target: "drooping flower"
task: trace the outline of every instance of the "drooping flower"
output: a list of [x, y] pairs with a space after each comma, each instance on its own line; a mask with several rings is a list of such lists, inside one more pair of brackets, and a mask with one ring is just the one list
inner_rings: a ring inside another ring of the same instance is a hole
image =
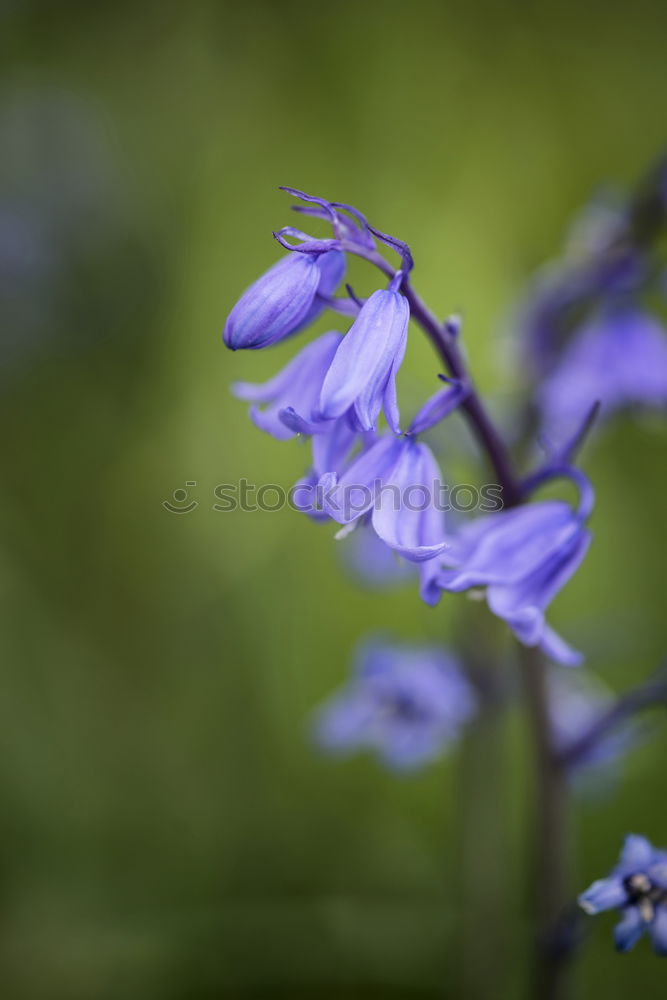
[[292, 415], [294, 410], [302, 415], [302, 423], [307, 433], [323, 430], [323, 426], [315, 426], [322, 382], [341, 340], [341, 334], [333, 331], [324, 334], [301, 350], [276, 376], [262, 384], [239, 382], [233, 383], [232, 390], [238, 398], [251, 402], [250, 417], [257, 426], [279, 440], [285, 440], [304, 430], [303, 426], [295, 426]]
[[336, 248], [313, 254], [290, 253], [272, 267], [244, 292], [227, 319], [223, 336], [225, 344], [232, 349], [256, 349], [268, 346], [296, 332], [314, 320], [326, 306], [326, 300], [338, 287], [345, 271], [345, 255]]
[[579, 903], [586, 913], [593, 915], [609, 909], [620, 909], [622, 918], [615, 928], [614, 935], [616, 950], [626, 952], [633, 948], [643, 933], [647, 932], [656, 955], [667, 956], [667, 851], [655, 849], [645, 837], [637, 835], [627, 835], [617, 864], [608, 877], [594, 882], [579, 898]]
[[554, 500], [540, 501], [483, 516], [462, 527], [441, 559], [451, 568], [441, 570], [435, 581], [444, 590], [458, 592], [483, 586], [489, 609], [508, 624], [520, 641], [527, 646], [539, 646], [548, 657], [559, 663], [573, 665], [581, 661], [580, 655], [565, 643], [546, 623], [545, 612], [547, 606], [580, 565], [590, 542], [590, 534], [584, 524], [592, 508], [593, 498], [591, 487], [580, 473], [576, 475], [583, 492], [579, 510], [574, 510], [566, 503]]
[[428, 446], [412, 437], [398, 438], [386, 433], [354, 460], [340, 477], [333, 474], [324, 475], [320, 481], [323, 508], [330, 517], [342, 525], [349, 525], [365, 516], [380, 539], [395, 552], [406, 559], [420, 564], [421, 596], [427, 603], [436, 604], [441, 592], [435, 582], [440, 569], [435, 559], [447, 548], [441, 499], [443, 492], [442, 477], [436, 461]]
[[347, 414], [337, 420], [327, 422], [325, 433], [313, 435], [311, 444], [312, 452], [312, 464], [306, 475], [292, 488], [293, 506], [315, 520], [329, 520], [329, 515], [323, 506], [324, 485], [328, 484], [331, 477], [335, 478], [344, 474], [360, 446], [361, 452], [372, 446], [375, 436], [360, 434], [349, 419]]
[[315, 739], [322, 748], [332, 753], [347, 754], [364, 749], [372, 750], [386, 766], [399, 770], [414, 770], [431, 762], [450, 749], [459, 737], [462, 728], [474, 715], [476, 704], [474, 693], [454, 656], [439, 646], [403, 644], [374, 639], [361, 644], [355, 658], [352, 677], [347, 686], [322, 706], [315, 720]]
[[404, 357], [407, 341], [409, 306], [404, 296], [399, 291], [379, 289], [374, 292], [363, 305], [351, 328], [341, 342], [323, 384], [320, 401], [321, 416], [325, 419], [339, 417], [352, 407], [361, 430], [375, 430], [378, 416], [383, 408], [389, 426], [396, 434], [400, 433], [398, 408], [396, 394], [396, 376]]
[[667, 332], [656, 318], [638, 307], [627, 304], [623, 306], [615, 305], [599, 312], [571, 341], [556, 368], [540, 389], [540, 403], [544, 425], [549, 435], [566, 435], [597, 399], [601, 404], [601, 416], [607, 416], [622, 408], [667, 408]]

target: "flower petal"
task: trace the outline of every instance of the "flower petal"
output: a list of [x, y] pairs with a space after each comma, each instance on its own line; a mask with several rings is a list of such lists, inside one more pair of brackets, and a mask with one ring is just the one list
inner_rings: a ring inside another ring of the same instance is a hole
[[324, 381], [320, 401], [321, 414], [324, 418], [339, 417], [354, 404], [362, 428], [366, 430], [374, 429], [390, 373], [400, 365], [405, 349], [409, 311], [407, 300], [398, 293], [377, 289], [364, 304], [357, 318], [341, 343]]
[[648, 839], [641, 835], [630, 834], [626, 836], [619, 860], [618, 869], [625, 874], [630, 874], [638, 872], [645, 872], [651, 864], [654, 858], [654, 848]]
[[333, 488], [328, 483], [323, 500], [324, 509], [332, 518], [342, 524], [346, 524], [356, 519], [371, 508], [381, 484], [387, 478], [400, 455], [404, 442], [390, 435], [385, 435], [380, 438], [368, 449], [360, 454], [343, 474]]
[[571, 508], [562, 501], [542, 501], [528, 505], [487, 515], [476, 519], [460, 531], [454, 543], [451, 555], [461, 569], [443, 573], [443, 588], [456, 591], [494, 583], [506, 585], [522, 580], [545, 562], [550, 555], [557, 552], [579, 529], [579, 524]]
[[587, 890], [578, 897], [579, 904], [586, 913], [593, 915], [607, 910], [624, 906], [629, 899], [621, 878], [613, 876], [608, 878], [595, 881]]
[[245, 291], [230, 313], [226, 323], [223, 336], [225, 344], [232, 349], [256, 349], [268, 346], [296, 331], [305, 319], [312, 305], [321, 276], [317, 263], [317, 256], [293, 253], [277, 263]]
[[439, 470], [427, 446], [406, 438], [394, 468], [383, 482], [373, 510], [372, 524], [379, 537], [388, 545], [407, 559], [418, 562], [432, 558], [442, 553], [448, 545], [444, 538], [444, 527], [439, 538], [425, 528], [432, 526], [428, 519], [436, 499], [435, 494], [440, 482]]
[[616, 949], [620, 952], [626, 952], [632, 949], [639, 939], [646, 928], [646, 924], [643, 921], [638, 907], [634, 906], [628, 906], [624, 912], [623, 919], [618, 923], [614, 929], [614, 936]]
[[659, 904], [656, 908], [654, 918], [648, 929], [654, 952], [661, 956], [667, 956], [667, 907], [663, 904]]

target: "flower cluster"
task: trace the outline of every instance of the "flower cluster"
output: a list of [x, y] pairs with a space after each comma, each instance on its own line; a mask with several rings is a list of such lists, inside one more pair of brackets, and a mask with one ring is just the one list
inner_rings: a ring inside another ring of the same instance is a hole
[[455, 657], [449, 651], [437, 646], [390, 642], [382, 639], [371, 639], [361, 644], [356, 654], [352, 676], [347, 686], [327, 702], [317, 713], [314, 729], [315, 739], [321, 748], [331, 753], [346, 754], [362, 749], [372, 750], [386, 766], [398, 770], [414, 770], [438, 758], [456, 743], [463, 727], [474, 715], [476, 708], [475, 695]]
[[[588, 214], [566, 259], [541, 276], [521, 314], [520, 323], [539, 388], [527, 412], [539, 415], [546, 457], [540, 466], [520, 477], [509, 450], [476, 391], [460, 343], [461, 321], [455, 316], [440, 323], [419, 298], [411, 284], [412, 254], [407, 244], [374, 228], [356, 208], [285, 188], [301, 202], [294, 210], [328, 224], [331, 234], [319, 239], [288, 225], [273, 235], [287, 254], [243, 294], [227, 320], [223, 340], [232, 350], [265, 348], [298, 334], [327, 309], [352, 320], [346, 332], [331, 329], [302, 346], [285, 366], [264, 384], [236, 382], [232, 391], [250, 405], [250, 417], [257, 427], [281, 441], [300, 436], [310, 438], [311, 464], [293, 492], [295, 506], [311, 518], [337, 526], [336, 538], [351, 536], [348, 561], [358, 575], [374, 584], [417, 578], [422, 601], [435, 607], [444, 593], [466, 592], [481, 597], [524, 646], [539, 648], [555, 665], [536, 678], [532, 710], [544, 738], [535, 741], [541, 767], [564, 780], [614, 765], [638, 735], [629, 712], [666, 697], [667, 682], [654, 682], [618, 701], [584, 677], [558, 667], [578, 665], [583, 658], [547, 623], [547, 607], [582, 564], [592, 537], [588, 526], [595, 500], [590, 482], [575, 465], [575, 456], [600, 410], [606, 415], [629, 405], [660, 407], [667, 405], [667, 335], [647, 304], [647, 291], [655, 286], [657, 269], [649, 264], [649, 245], [658, 230], [645, 203]], [[319, 747], [337, 755], [368, 749], [390, 768], [408, 772], [431, 762], [453, 746], [488, 692], [480, 682], [474, 691], [455, 655], [442, 648], [372, 639], [359, 646], [350, 682], [319, 709], [313, 729]], [[623, 915], [615, 933], [618, 950], [627, 951], [646, 930], [658, 954], [667, 954], [667, 852], [655, 850], [644, 837], [628, 836], [618, 866], [579, 898], [589, 914], [617, 907]], [[456, 412], [462, 413], [492, 469], [504, 503], [471, 516], [445, 521], [442, 494], [447, 491], [436, 456], [423, 436]], [[410, 319], [422, 328], [434, 345], [445, 373], [433, 371], [444, 382], [409, 421], [401, 421], [396, 380], [406, 353]], [[364, 300], [347, 285], [347, 296], [340, 293], [350, 254], [377, 267], [383, 278]], [[534, 498], [539, 488], [564, 478], [576, 486], [578, 502]], [[657, 216], [667, 218], [664, 172], [647, 196], [658, 203]], [[395, 267], [384, 256], [387, 248], [399, 256]], [[543, 929], [545, 941], [554, 937], [552, 926]]]
[[[652, 259], [652, 232], [639, 231], [638, 218], [646, 215], [646, 206], [641, 203], [599, 201], [593, 202], [575, 222], [563, 256], [540, 271], [519, 311], [518, 324], [530, 357], [532, 372], [539, 382], [537, 402], [545, 435], [556, 439], [566, 434], [584, 418], [593, 400], [598, 400], [603, 418], [623, 409], [667, 408], [667, 331], [652, 307], [652, 299], [664, 297], [661, 272]], [[655, 231], [667, 211], [667, 206], [659, 196], [653, 210]]]
[[644, 836], [628, 835], [626, 839], [617, 864], [608, 877], [594, 882], [579, 898], [580, 906], [588, 913], [592, 915], [611, 909], [621, 910], [622, 918], [613, 932], [617, 951], [626, 952], [632, 948], [644, 933], [648, 934], [655, 952], [662, 956], [667, 956], [667, 851], [655, 849]]
[[[461, 365], [450, 363], [446, 384], [427, 401], [402, 433], [395, 381], [406, 351], [409, 319], [415, 308], [423, 312], [408, 282], [414, 259], [407, 244], [374, 228], [356, 209], [286, 189], [307, 203], [296, 208], [331, 224], [332, 237], [318, 240], [290, 226], [273, 234], [288, 254], [244, 293], [228, 318], [223, 339], [231, 349], [265, 347], [292, 336], [328, 307], [355, 318], [346, 334], [330, 330], [301, 348], [286, 366], [265, 384], [235, 383], [233, 392], [251, 405], [250, 417], [258, 427], [281, 441], [302, 434], [312, 439], [312, 463], [295, 496], [296, 506], [314, 518], [338, 523], [340, 536], [362, 526], [374, 532], [379, 542], [398, 557], [418, 566], [421, 596], [430, 606], [438, 603], [443, 592], [484, 588], [489, 609], [505, 620], [522, 643], [540, 646], [549, 657], [566, 665], [580, 661], [578, 655], [545, 624], [546, 607], [582, 561], [590, 539], [586, 523], [592, 507], [592, 493], [582, 474], [566, 468], [564, 475], [576, 475], [583, 496], [578, 510], [558, 501], [540, 501], [475, 518], [455, 529], [447, 526], [438, 499], [444, 487], [438, 461], [421, 436], [471, 399], [472, 386]], [[334, 296], [344, 277], [346, 254], [358, 255], [381, 268], [388, 286], [375, 289], [366, 300]], [[454, 316], [436, 329], [437, 336], [454, 353], [461, 322]], [[378, 243], [399, 253], [399, 266], [395, 270], [378, 252]], [[387, 429], [378, 426], [383, 413]]]

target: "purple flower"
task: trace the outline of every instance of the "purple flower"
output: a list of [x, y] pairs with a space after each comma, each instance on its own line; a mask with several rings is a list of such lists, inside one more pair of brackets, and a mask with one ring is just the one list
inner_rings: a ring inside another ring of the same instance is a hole
[[[297, 433], [324, 430], [324, 425], [316, 426], [316, 414], [322, 382], [341, 339], [341, 334], [333, 331], [324, 334], [301, 350], [278, 374], [264, 384], [241, 382], [233, 383], [232, 390], [238, 398], [252, 402], [250, 417], [257, 426], [279, 440], [291, 439]], [[300, 424], [295, 426], [296, 410], [302, 415]]]
[[406, 350], [409, 310], [407, 300], [399, 292], [390, 290], [376, 290], [363, 305], [355, 321], [341, 343], [323, 384], [320, 402], [321, 415], [324, 419], [339, 417], [352, 407], [360, 428], [367, 431], [375, 429], [378, 415], [383, 407], [390, 428], [396, 433], [400, 432], [395, 380]]
[[326, 299], [337, 289], [345, 270], [345, 255], [337, 250], [331, 250], [318, 254], [290, 253], [271, 268], [246, 290], [234, 307], [227, 320], [223, 336], [225, 344], [233, 350], [262, 348], [281, 340], [313, 321], [326, 306]]
[[617, 865], [608, 877], [594, 882], [579, 898], [579, 904], [587, 913], [593, 915], [609, 909], [620, 909], [623, 917], [615, 928], [614, 934], [616, 949], [621, 952], [630, 951], [645, 931], [649, 936], [655, 953], [662, 956], [667, 955], [667, 851], [655, 849], [644, 836], [628, 835], [626, 839]]
[[440, 470], [428, 446], [410, 437], [398, 438], [386, 433], [357, 457], [339, 478], [334, 474], [324, 475], [320, 481], [323, 508], [328, 515], [342, 525], [351, 524], [366, 515], [379, 538], [396, 553], [410, 561], [420, 563], [421, 596], [429, 604], [437, 603], [440, 593], [436, 580], [440, 569], [436, 559], [448, 546], [445, 536], [443, 506], [440, 502], [443, 487]]
[[329, 520], [329, 515], [322, 507], [323, 490], [322, 483], [327, 483], [331, 479], [344, 474], [359, 444], [362, 452], [373, 443], [365, 440], [365, 436], [360, 434], [352, 424], [346, 415], [334, 421], [328, 421], [326, 433], [314, 435], [312, 439], [312, 465], [305, 477], [296, 484], [292, 492], [294, 507], [316, 520]]
[[386, 766], [400, 770], [413, 770], [429, 763], [451, 748], [476, 710], [475, 694], [452, 654], [438, 646], [401, 644], [376, 639], [363, 643], [357, 651], [352, 677], [348, 685], [321, 708], [316, 719], [315, 734], [318, 744], [329, 752], [345, 754], [364, 749], [372, 750]]
[[608, 308], [600, 313], [577, 334], [566, 349], [558, 366], [542, 385], [539, 399], [544, 423], [549, 433], [567, 434], [582, 418], [593, 403], [599, 399], [603, 416], [625, 407], [665, 407], [667, 403], [667, 334], [661, 323], [648, 313], [634, 306]]
[[545, 611], [547, 606], [580, 565], [590, 541], [590, 534], [584, 524], [592, 506], [592, 490], [581, 476], [585, 491], [578, 512], [562, 501], [542, 501], [480, 517], [461, 529], [442, 561], [455, 568], [440, 570], [435, 583], [445, 590], [457, 592], [484, 586], [487, 604], [493, 613], [505, 620], [520, 641], [527, 646], [539, 646], [552, 660], [569, 666], [580, 662], [581, 656], [570, 647], [545, 623]]

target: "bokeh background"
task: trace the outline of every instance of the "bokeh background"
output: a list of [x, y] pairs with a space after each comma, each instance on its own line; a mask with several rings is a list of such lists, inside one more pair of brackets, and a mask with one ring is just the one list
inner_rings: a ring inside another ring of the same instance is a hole
[[[341, 565], [330, 530], [292, 513], [215, 512], [213, 489], [240, 479], [289, 485], [303, 473], [308, 450], [262, 436], [227, 390], [232, 378], [263, 379], [292, 354], [292, 345], [241, 356], [224, 351], [219, 332], [239, 292], [278, 256], [270, 231], [291, 221], [281, 183], [357, 204], [381, 227], [410, 241], [417, 260], [415, 284], [437, 311], [463, 310], [468, 351], [479, 381], [501, 411], [517, 381], [508, 316], [531, 270], [557, 252], [572, 214], [603, 183], [630, 185], [664, 146], [665, 3], [438, 3], [170, 2], [8, 2], [0, 7], [3, 65], [0, 122], [2, 355], [0, 433], [3, 439], [0, 659], [0, 987], [7, 1000], [137, 1000], [224, 997], [450, 997], [462, 995], [455, 962], [465, 900], [456, 891], [461, 842], [456, 823], [466, 786], [454, 757], [413, 778], [396, 779], [365, 758], [340, 763], [321, 758], [308, 745], [308, 714], [345, 677], [350, 651], [361, 632], [390, 626], [398, 636], [451, 639], [460, 602], [453, 598], [434, 611], [421, 605], [413, 587], [379, 593], [360, 590]], [[665, 652], [664, 585], [665, 424], [655, 420], [616, 421], [585, 455], [599, 498], [591, 556], [554, 606], [553, 621], [586, 650], [590, 667], [618, 690], [646, 676]], [[608, 870], [628, 829], [667, 844], [664, 731], [631, 755], [612, 792], [577, 802], [579, 887]], [[484, 835], [506, 840], [505, 973], [489, 995], [518, 998], [524, 992], [531, 887], [526, 879], [529, 747], [520, 717], [510, 712], [502, 733], [509, 773], [488, 775], [489, 789], [504, 781], [506, 812]], [[596, 921], [579, 969], [580, 996], [659, 995], [667, 969], [645, 946], [623, 959], [612, 954], [609, 918]], [[415, 331], [400, 385], [407, 410], [433, 388], [434, 358]], [[185, 488], [197, 509], [174, 515], [161, 505]], [[476, 931], [479, 963], [500, 929], [488, 920]], [[463, 432], [453, 424], [452, 464], [466, 451]], [[373, 278], [361, 269], [353, 273], [362, 293]]]

